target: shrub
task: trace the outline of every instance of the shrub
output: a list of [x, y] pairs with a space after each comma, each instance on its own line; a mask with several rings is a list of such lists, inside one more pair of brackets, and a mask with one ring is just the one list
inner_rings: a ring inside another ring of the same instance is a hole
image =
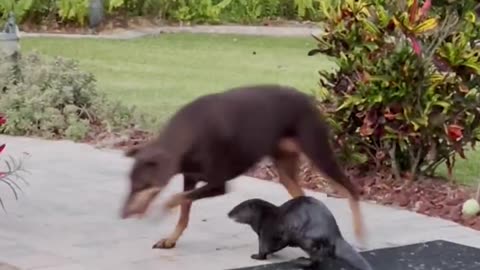
[[[0, 19], [6, 19], [10, 11], [13, 11], [19, 23], [29, 20], [36, 23], [51, 20], [55, 20], [60, 19], [59, 22], [74, 22], [84, 26], [85, 20], [88, 16], [88, 11], [90, 0], [60, 0], [56, 1], [34, 0], [0, 0]], [[105, 7], [109, 12], [124, 5], [124, 0], [109, 0], [104, 1]]]
[[223, 0], [217, 3], [212, 0], [179, 0], [176, 6], [170, 6], [171, 10], [170, 13], [172, 18], [178, 21], [184, 22], [203, 23], [219, 23], [221, 14], [224, 9], [230, 4], [231, 0]]
[[110, 101], [101, 93], [97, 90], [95, 78], [91, 73], [83, 71], [79, 68], [77, 61], [56, 57], [52, 59], [43, 57], [33, 53], [20, 58], [18, 64], [6, 61], [0, 62], [0, 89], [2, 93], [0, 100], [0, 110], [10, 119], [4, 126], [0, 128], [0, 132], [12, 135], [37, 136], [48, 138], [66, 138], [74, 140], [84, 140], [100, 130], [106, 130], [114, 132], [134, 127], [138, 116], [133, 109]]
[[[311, 20], [319, 20], [318, 9], [322, 2], [318, 0], [104, 0], [106, 16], [113, 17], [121, 15], [128, 17], [140, 16], [155, 17], [168, 20], [193, 23], [217, 23], [224, 21], [246, 23], [253, 23], [265, 19], [277, 18]], [[29, 22], [34, 25], [44, 23], [84, 25], [88, 14], [90, 0], [58, 0], [54, 1], [34, 0], [0, 0], [0, 22], [5, 19], [10, 11], [14, 12], [19, 23]]]
[[256, 23], [264, 19], [271, 19], [282, 18], [284, 19], [317, 20], [319, 1], [313, 0], [236, 0], [232, 0], [223, 13], [223, 17], [225, 21], [245, 23]]
[[[4, 170], [0, 171], [0, 182], [6, 185], [11, 190], [15, 197], [15, 199], [18, 199], [18, 195], [17, 190], [23, 191], [17, 182], [20, 180], [27, 184], [28, 184], [23, 177], [21, 173], [27, 172], [23, 166], [22, 160], [16, 160], [10, 156], [8, 160], [3, 159], [5, 166]], [[0, 114], [0, 128], [7, 123], [7, 118]], [[6, 147], [6, 144], [0, 144], [0, 154], [2, 154]], [[5, 206], [3, 201], [0, 197], [0, 205], [5, 212]]]
[[480, 25], [473, 10], [475, 1], [467, 0], [437, 4], [431, 9], [432, 2], [428, 0], [422, 4], [419, 0], [404, 1], [382, 0], [329, 0], [323, 2], [321, 10], [325, 19], [324, 33], [317, 37], [318, 48], [311, 51], [310, 55], [320, 52], [332, 57], [338, 65], [338, 70], [320, 72], [319, 106], [326, 113], [335, 132], [335, 143], [340, 154], [348, 164], [390, 168], [398, 179], [403, 174], [413, 179], [420, 174], [432, 175], [439, 164], [446, 163], [451, 174], [456, 155], [464, 156], [464, 148], [480, 139], [479, 84], [480, 80], [480, 52], [474, 45], [474, 40], [479, 39]]

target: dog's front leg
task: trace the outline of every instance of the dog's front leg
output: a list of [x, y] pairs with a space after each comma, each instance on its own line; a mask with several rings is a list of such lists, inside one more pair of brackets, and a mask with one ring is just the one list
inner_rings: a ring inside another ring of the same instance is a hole
[[226, 188], [224, 183], [218, 185], [208, 184], [198, 188], [196, 188], [190, 191], [178, 193], [174, 195], [169, 199], [165, 205], [166, 209], [170, 209], [179, 205], [185, 202], [192, 202], [196, 200], [202, 199], [204, 198], [213, 197], [225, 194]]
[[[157, 249], [169, 249], [175, 247], [176, 243], [183, 233], [187, 227], [189, 222], [189, 218], [192, 202], [190, 201], [183, 201], [180, 205], [181, 209], [180, 210], [180, 216], [174, 231], [166, 238], [164, 238], [155, 243], [152, 248]], [[191, 175], [185, 174], [184, 177], [184, 191], [188, 191], [194, 189], [197, 182], [195, 177]]]
[[164, 238], [155, 243], [152, 248], [155, 249], [170, 249], [175, 247], [178, 240], [181, 236], [188, 225], [189, 221], [189, 216], [192, 203], [188, 201], [181, 203], [181, 205], [180, 216], [174, 231], [166, 238]]

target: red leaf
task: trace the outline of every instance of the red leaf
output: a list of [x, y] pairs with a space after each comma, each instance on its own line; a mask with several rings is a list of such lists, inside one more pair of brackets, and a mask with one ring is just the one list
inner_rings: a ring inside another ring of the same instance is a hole
[[375, 128], [374, 127], [376, 123], [378, 116], [377, 118], [377, 114], [375, 110], [372, 110], [368, 112], [366, 116], [363, 120], [363, 124], [360, 129], [360, 135], [363, 136], [369, 136], [373, 134]]
[[366, 83], [370, 81], [371, 76], [368, 72], [364, 71], [362, 72], [364, 73], [360, 74], [361, 81], [364, 83]]
[[430, 9], [432, 5], [432, 1], [430, 0], [426, 0], [424, 3], [424, 4], [419, 12], [419, 17], [421, 18], [427, 14]]
[[465, 84], [460, 84], [459, 87], [459, 91], [463, 93], [468, 93], [469, 91], [468, 85], [467, 87]]
[[6, 144], [2, 144], [1, 146], [0, 144], [0, 153], [2, 153], [6, 146]]
[[420, 55], [421, 53], [421, 46], [417, 39], [416, 39], [412, 37], [409, 38], [409, 39], [412, 45], [413, 51], [414, 49], [415, 54]]
[[462, 127], [458, 125], [452, 124], [453, 125], [449, 125], [447, 129], [447, 134], [450, 139], [455, 142], [460, 141], [463, 137], [463, 127]]
[[372, 126], [362, 125], [362, 127], [360, 129], [360, 135], [363, 136], [369, 136], [373, 134], [374, 130], [374, 129], [370, 127]]
[[409, 16], [409, 22], [412, 23], [416, 21], [418, 13], [418, 0], [414, 0], [412, 5], [410, 9]]
[[5, 117], [1, 115], [0, 116], [0, 126], [4, 125], [7, 121]]
[[398, 113], [393, 113], [390, 108], [387, 108], [384, 112], [384, 118], [388, 120], [394, 120], [397, 116], [398, 115], [400, 114]]

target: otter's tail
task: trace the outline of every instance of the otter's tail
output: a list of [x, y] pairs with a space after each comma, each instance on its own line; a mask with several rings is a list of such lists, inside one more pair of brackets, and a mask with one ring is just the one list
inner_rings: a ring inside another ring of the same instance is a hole
[[339, 259], [343, 260], [356, 269], [361, 270], [373, 270], [373, 269], [369, 263], [347, 242], [344, 239], [340, 238], [336, 240], [335, 247], [335, 256]]

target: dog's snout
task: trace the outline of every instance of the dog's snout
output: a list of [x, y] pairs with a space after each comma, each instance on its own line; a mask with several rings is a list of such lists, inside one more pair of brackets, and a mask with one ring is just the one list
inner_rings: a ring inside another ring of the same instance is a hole
[[161, 190], [160, 188], [154, 187], [153, 188], [149, 188], [141, 191], [130, 194], [124, 204], [123, 208], [121, 212], [121, 217], [124, 219], [136, 215], [142, 216], [146, 213], [147, 209], [153, 200], [158, 194]]

